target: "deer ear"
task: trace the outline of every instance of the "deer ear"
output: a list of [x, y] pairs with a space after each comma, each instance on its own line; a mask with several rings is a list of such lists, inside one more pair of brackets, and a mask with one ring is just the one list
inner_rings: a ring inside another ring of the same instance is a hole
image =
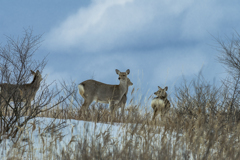
[[158, 89], [162, 89], [159, 85], [158, 88]]
[[164, 89], [166, 92], [168, 89], [167, 85]]
[[120, 71], [117, 69], [115, 70], [118, 75], [120, 74]]
[[35, 72], [31, 70], [30, 70], [33, 75], [35, 75]]
[[131, 72], [130, 71], [128, 68], [126, 71], [127, 75]]

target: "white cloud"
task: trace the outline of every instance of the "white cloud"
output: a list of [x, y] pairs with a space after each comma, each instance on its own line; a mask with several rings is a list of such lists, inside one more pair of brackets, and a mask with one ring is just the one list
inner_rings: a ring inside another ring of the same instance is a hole
[[103, 0], [99, 1], [95, 0], [88, 8], [80, 8], [77, 13], [67, 18], [60, 26], [53, 29], [48, 35], [46, 39], [47, 44], [54, 47], [61, 48], [66, 48], [78, 45], [81, 49], [86, 50], [91, 50], [95, 48], [101, 41], [105, 41], [103, 35], [104, 29], [107, 27], [104, 25], [108, 25], [104, 19], [112, 8], [124, 6], [127, 2], [131, 2], [131, 0], [118, 0], [114, 1], [108, 0]]
[[77, 13], [69, 17], [59, 26], [53, 28], [47, 36], [46, 41], [49, 48], [56, 49], [63, 49], [76, 48], [86, 52], [96, 52], [141, 47], [155, 45], [159, 43], [163, 43], [167, 40], [184, 40], [184, 38], [191, 39], [196, 39], [205, 37], [206, 35], [209, 36], [208, 32], [218, 27], [217, 25], [222, 16], [221, 11], [221, 5], [216, 5], [218, 1], [212, 1], [210, 2], [206, 0], [201, 1], [186, 0], [182, 1], [164, 0], [114, 0], [94, 0], [87, 8], [80, 8]]

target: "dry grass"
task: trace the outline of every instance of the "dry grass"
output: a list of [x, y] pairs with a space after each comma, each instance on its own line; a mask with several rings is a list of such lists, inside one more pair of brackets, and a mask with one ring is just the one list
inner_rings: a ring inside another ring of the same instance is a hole
[[[231, 94], [222, 88], [217, 88], [203, 81], [195, 81], [176, 89], [176, 94], [175, 99], [171, 103], [172, 106], [169, 112], [160, 119], [160, 115], [153, 121], [151, 121], [152, 111], [148, 111], [147, 107], [140, 104], [136, 105], [130, 104], [126, 110], [124, 116], [120, 114], [117, 110], [114, 115], [111, 115], [109, 109], [105, 106], [101, 104], [95, 104], [90, 107], [87, 118], [83, 118], [79, 108], [71, 109], [73, 108], [63, 109], [55, 108], [54, 110], [44, 113], [43, 116], [58, 114], [60, 118], [90, 121], [97, 123], [120, 123], [127, 126], [122, 133], [126, 140], [121, 142], [121, 146], [112, 139], [107, 139], [105, 143], [115, 149], [109, 151], [107, 146], [97, 143], [88, 144], [88, 140], [82, 140], [78, 142], [78, 153], [75, 158], [86, 159], [162, 159], [240, 159], [240, 146], [239, 139], [240, 131], [238, 103], [235, 103], [234, 111], [230, 109], [230, 98], [226, 97]], [[71, 149], [62, 152], [62, 157], [70, 157], [72, 151]]]
[[[81, 97], [77, 93], [75, 97], [70, 98], [68, 102], [51, 110], [39, 114], [38, 117], [47, 117], [61, 119], [71, 119], [89, 121], [97, 123], [108, 123], [109, 126], [118, 125], [121, 129], [118, 134], [121, 139], [111, 137], [111, 130], [106, 130], [98, 134], [88, 135], [88, 128], [82, 128], [87, 131], [82, 138], [77, 138], [73, 136], [66, 149], [63, 149], [59, 155], [54, 152], [55, 143], [56, 139], [60, 141], [61, 133], [61, 124], [53, 124], [46, 129], [54, 131], [51, 142], [44, 142], [41, 149], [47, 151], [44, 158], [49, 159], [141, 159], [236, 159], [240, 159], [240, 144], [239, 140], [240, 130], [238, 103], [230, 104], [230, 92], [226, 92], [226, 88], [221, 87], [219, 88], [202, 81], [196, 81], [184, 85], [176, 89], [174, 98], [171, 102], [171, 110], [161, 118], [158, 114], [156, 119], [152, 122], [152, 112], [147, 104], [133, 104], [133, 99], [122, 115], [117, 110], [112, 116], [107, 106], [102, 104], [94, 104], [89, 108], [87, 116], [83, 116], [78, 105], [82, 103]], [[30, 150], [30, 143], [27, 151], [20, 150], [9, 155], [20, 155], [26, 152], [34, 159], [34, 149]], [[75, 147], [70, 146], [74, 143]], [[134, 99], [133, 93], [131, 98]]]

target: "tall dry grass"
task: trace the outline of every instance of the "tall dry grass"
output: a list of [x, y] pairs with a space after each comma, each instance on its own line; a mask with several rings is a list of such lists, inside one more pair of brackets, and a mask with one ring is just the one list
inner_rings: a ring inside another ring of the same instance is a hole
[[[168, 113], [163, 116], [161, 120], [159, 115], [154, 121], [150, 120], [153, 114], [149, 109], [150, 105], [136, 104], [130, 103], [126, 109], [124, 115], [120, 115], [120, 111], [116, 111], [114, 115], [111, 115], [109, 110], [105, 105], [99, 104], [94, 104], [89, 107], [87, 119], [83, 117], [79, 108], [75, 107], [73, 100], [69, 104], [70, 108], [58, 108], [44, 113], [39, 116], [48, 117], [58, 114], [59, 118], [89, 121], [97, 123], [111, 123], [114, 125], [121, 125], [121, 129], [122, 141], [117, 140], [109, 137], [111, 131], [107, 131], [102, 135], [93, 135], [90, 141], [87, 137], [82, 139], [77, 140], [77, 147], [73, 148], [69, 147], [67, 150], [63, 150], [61, 154], [62, 159], [240, 159], [240, 148], [239, 138], [240, 132], [238, 99], [232, 100], [233, 92], [225, 85], [218, 87], [206, 81], [200, 74], [198, 78], [190, 82], [186, 82], [181, 86], [175, 88], [175, 94], [171, 100], [171, 108]], [[81, 97], [78, 95], [78, 102], [81, 102]], [[103, 140], [101, 141], [96, 137], [100, 136]], [[134, 93], [130, 97], [134, 99]]]
[[[239, 138], [240, 132], [238, 99], [236, 95], [233, 102], [232, 96], [237, 93], [229, 89], [229, 86], [223, 85], [219, 87], [206, 81], [200, 74], [198, 78], [189, 82], [185, 82], [180, 86], [175, 88], [175, 94], [169, 98], [171, 102], [171, 109], [161, 119], [159, 115], [154, 121], [151, 120], [153, 113], [149, 108], [151, 99], [147, 98], [150, 102], [143, 104], [134, 102], [136, 89], [134, 88], [129, 97], [131, 103], [126, 108], [123, 116], [119, 109], [112, 115], [107, 106], [103, 104], [92, 104], [88, 111], [88, 116], [83, 116], [80, 110], [82, 102], [81, 96], [76, 93], [66, 101], [54, 109], [39, 114], [38, 117], [49, 117], [55, 119], [62, 119], [61, 123], [51, 123], [44, 129], [38, 132], [44, 137], [46, 131], [50, 132], [53, 139], [42, 141], [40, 147], [45, 159], [151, 159], [240, 159], [240, 145]], [[109, 124], [109, 127], [117, 125], [121, 127], [118, 133], [118, 138], [110, 136], [112, 131], [108, 129], [100, 133], [90, 134], [87, 127], [83, 128], [85, 135], [80, 138], [73, 136], [66, 148], [62, 150], [60, 154], [55, 151], [57, 141], [61, 141], [61, 131], [67, 124], [63, 122], [68, 119], [73, 119], [94, 122], [95, 124], [102, 123]], [[30, 159], [37, 159], [34, 157], [35, 149], [31, 142], [31, 135], [25, 134], [25, 137], [14, 146], [7, 156], [10, 160], [24, 155]], [[37, 124], [32, 123], [32, 128], [36, 128]], [[27, 142], [23, 146], [22, 142]]]

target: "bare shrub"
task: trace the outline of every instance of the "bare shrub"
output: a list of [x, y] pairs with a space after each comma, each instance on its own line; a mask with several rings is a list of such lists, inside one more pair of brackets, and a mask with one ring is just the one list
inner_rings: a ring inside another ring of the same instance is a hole
[[[16, 38], [7, 37], [7, 42], [5, 46], [0, 46], [0, 65], [1, 69], [0, 72], [1, 90], [0, 97], [1, 101], [0, 116], [0, 135], [8, 135], [7, 138], [12, 138], [13, 142], [17, 142], [26, 125], [28, 121], [34, 118], [42, 112], [49, 110], [63, 102], [69, 95], [63, 97], [60, 90], [51, 84], [46, 84], [46, 77], [40, 77], [42, 79], [40, 84], [36, 85], [33, 85], [34, 81], [36, 81], [36, 75], [32, 81], [32, 84], [28, 82], [31, 78], [31, 70], [35, 71], [39, 76], [41, 76], [43, 70], [47, 62], [46, 57], [40, 61], [34, 60], [34, 55], [40, 45], [41, 41], [41, 35], [34, 36], [32, 33], [32, 30], [25, 30], [22, 38]], [[6, 87], [4, 88], [2, 84], [12, 87]], [[2, 136], [1, 137], [0, 142], [2, 141]], [[26, 89], [27, 86], [30, 89]], [[8, 93], [6, 96], [6, 91]]]

